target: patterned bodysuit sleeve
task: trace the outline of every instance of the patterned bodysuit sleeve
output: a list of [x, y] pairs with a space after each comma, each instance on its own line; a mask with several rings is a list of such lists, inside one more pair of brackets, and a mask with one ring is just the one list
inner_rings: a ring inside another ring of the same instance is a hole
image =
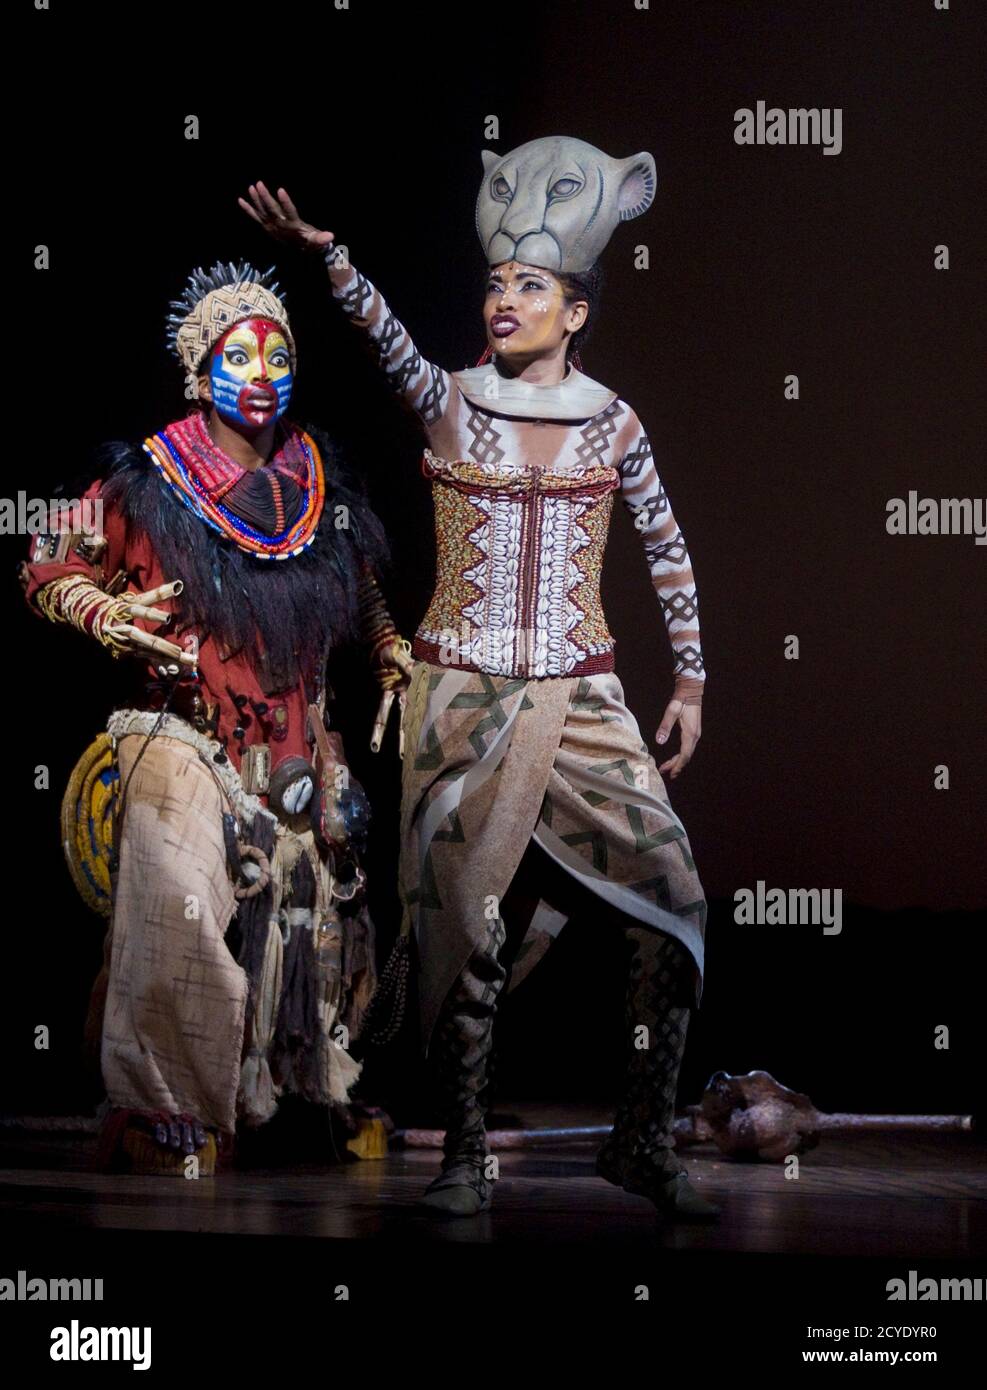
[[653, 584], [658, 596], [674, 655], [675, 697], [689, 703], [701, 703], [705, 679], [705, 669], [701, 646], [697, 593], [690, 556], [683, 535], [676, 522], [666, 493], [656, 469], [649, 440], [637, 417], [630, 411], [629, 430], [624, 441], [618, 468], [621, 479], [621, 498], [644, 542], [645, 553]]
[[395, 316], [379, 291], [363, 274], [337, 256], [336, 249], [330, 246], [325, 256], [333, 295], [350, 321], [367, 334], [377, 352], [381, 368], [393, 387], [415, 410], [426, 426], [434, 425], [442, 416], [450, 400], [450, 375], [441, 368], [422, 357], [407, 330]]

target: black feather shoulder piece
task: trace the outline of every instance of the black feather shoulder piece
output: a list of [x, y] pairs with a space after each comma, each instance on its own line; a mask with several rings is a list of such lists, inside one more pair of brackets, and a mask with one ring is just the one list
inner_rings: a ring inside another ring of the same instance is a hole
[[131, 534], [145, 534], [159, 558], [165, 577], [183, 581], [182, 616], [233, 653], [243, 652], [257, 668], [264, 689], [273, 694], [311, 680], [334, 648], [358, 637], [358, 583], [365, 565], [379, 579], [390, 559], [383, 527], [371, 508], [361, 480], [322, 432], [306, 427], [321, 453], [325, 477], [325, 500], [321, 520], [311, 545], [299, 555], [275, 562], [252, 557], [200, 520], [174, 496], [141, 446], [117, 442], [102, 446], [97, 457], [104, 501], [120, 511]]

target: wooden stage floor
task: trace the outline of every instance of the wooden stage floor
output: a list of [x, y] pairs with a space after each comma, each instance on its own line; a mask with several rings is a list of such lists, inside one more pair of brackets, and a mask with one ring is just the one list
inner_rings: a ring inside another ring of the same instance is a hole
[[[47, 1135], [0, 1129], [0, 1221], [2, 1229], [176, 1231], [357, 1241], [539, 1244], [592, 1242], [596, 1248], [642, 1241], [679, 1250], [968, 1259], [987, 1253], [987, 1143], [971, 1135], [825, 1137], [818, 1148], [802, 1158], [799, 1180], [787, 1180], [781, 1165], [739, 1163], [723, 1158], [711, 1144], [690, 1148], [683, 1155], [695, 1186], [724, 1209], [720, 1221], [710, 1226], [659, 1225], [651, 1205], [606, 1183], [593, 1174], [594, 1145], [502, 1152], [492, 1212], [466, 1221], [436, 1221], [416, 1208], [416, 1200], [438, 1168], [434, 1151], [394, 1151], [385, 1159], [324, 1166], [310, 1162], [232, 1172], [199, 1181], [102, 1174], [91, 1169], [94, 1141], [87, 1136]], [[606, 1117], [585, 1108], [505, 1105], [526, 1124], [577, 1125], [605, 1123]]]
[[[626, 1371], [735, 1370], [752, 1356], [759, 1369], [789, 1374], [837, 1334], [851, 1359], [919, 1354], [955, 1371], [982, 1352], [983, 1301], [892, 1302], [893, 1282], [913, 1277], [987, 1285], [987, 1145], [975, 1135], [827, 1138], [802, 1161], [799, 1180], [786, 1181], [782, 1166], [728, 1162], [710, 1145], [684, 1151], [691, 1178], [724, 1212], [716, 1225], [662, 1224], [650, 1203], [613, 1187], [593, 1174], [595, 1145], [502, 1152], [492, 1212], [467, 1220], [435, 1220], [415, 1204], [439, 1165], [435, 1151], [393, 1151], [386, 1159], [333, 1165], [296, 1161], [194, 1181], [99, 1174], [92, 1169], [93, 1138], [0, 1129], [0, 1276], [99, 1277], [105, 1288], [104, 1303], [0, 1303], [0, 1331], [7, 1356], [31, 1366], [45, 1364], [53, 1326], [69, 1321], [154, 1329], [154, 1368], [173, 1384], [217, 1350], [225, 1373], [256, 1380], [259, 1356], [276, 1356], [281, 1370], [360, 1375], [408, 1365], [437, 1374], [481, 1356], [481, 1369], [523, 1361], [527, 1375], [583, 1383], [589, 1350], [600, 1349]], [[596, 1125], [608, 1118], [585, 1107], [502, 1106], [531, 1126]]]

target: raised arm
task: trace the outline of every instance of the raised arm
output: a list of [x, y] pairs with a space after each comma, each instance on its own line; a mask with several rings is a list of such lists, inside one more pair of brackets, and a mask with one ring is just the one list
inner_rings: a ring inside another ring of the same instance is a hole
[[635, 526], [642, 538], [653, 584], [658, 596], [674, 657], [675, 690], [672, 698], [688, 705], [701, 705], [705, 678], [705, 669], [701, 647], [697, 592], [689, 552], [656, 469], [650, 443], [641, 423], [632, 412], [626, 428], [627, 435], [618, 468], [621, 476], [621, 499], [633, 518]]
[[239, 205], [274, 238], [310, 251], [318, 251], [325, 256], [333, 295], [350, 321], [367, 334], [376, 351], [381, 369], [396, 391], [410, 404], [426, 425], [432, 425], [441, 417], [449, 401], [450, 377], [444, 370], [422, 357], [405, 327], [394, 315], [381, 294], [369, 280], [352, 266], [335, 243], [333, 233], [318, 229], [302, 220], [286, 191], [280, 188], [275, 199], [262, 182], [249, 187], [250, 202], [240, 197]]
[[412, 406], [426, 425], [434, 424], [442, 415], [449, 401], [450, 381], [449, 374], [420, 355], [408, 331], [393, 313], [377, 288], [338, 253], [331, 245], [325, 253], [333, 295], [350, 321], [367, 334], [375, 348], [381, 368], [394, 389]]

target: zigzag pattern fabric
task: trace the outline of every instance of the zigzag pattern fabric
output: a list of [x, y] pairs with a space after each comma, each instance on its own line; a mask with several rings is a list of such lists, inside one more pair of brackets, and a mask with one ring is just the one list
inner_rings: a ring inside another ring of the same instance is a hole
[[[660, 773], [624, 700], [620, 680], [612, 673], [544, 681], [490, 675], [417, 663], [408, 693], [404, 722], [400, 883], [405, 929], [415, 933], [420, 965], [420, 1015], [426, 1050], [443, 1002], [469, 958], [484, 946], [494, 918], [531, 838], [582, 887], [632, 920], [677, 940], [690, 964], [690, 1002], [698, 1007], [702, 989], [706, 901], [684, 828], [669, 802]], [[512, 967], [512, 987], [526, 975], [558, 932], [558, 913], [537, 910]]]

